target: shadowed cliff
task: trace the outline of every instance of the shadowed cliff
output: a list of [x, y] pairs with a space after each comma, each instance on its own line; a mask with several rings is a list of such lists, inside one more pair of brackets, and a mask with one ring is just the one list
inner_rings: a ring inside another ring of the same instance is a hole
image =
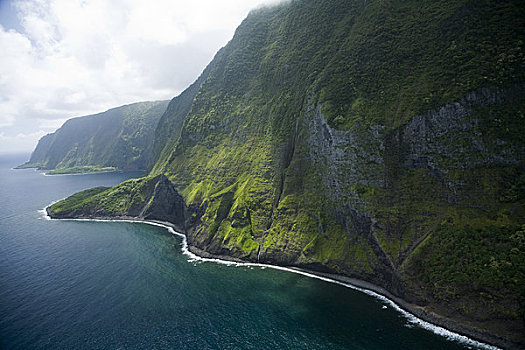
[[152, 146], [156, 127], [167, 106], [169, 101], [158, 101], [156, 102], [142, 102], [114, 108], [99, 114], [69, 119], [56, 131], [41, 138], [29, 161], [19, 168], [34, 167], [49, 170], [57, 169], [56, 173], [63, 172], [86, 172], [108, 168], [123, 170], [147, 170], [152, 151]]
[[[238, 28], [232, 40], [218, 52], [200, 79], [180, 99], [183, 106], [170, 105], [173, 113], [165, 115], [157, 132], [156, 160], [150, 176], [165, 175], [184, 199], [186, 210], [186, 230], [189, 244], [208, 253], [340, 274], [372, 282], [425, 310], [473, 329], [509, 340], [517, 347], [524, 343], [525, 242], [524, 238], [525, 193], [525, 48], [525, 10], [521, 2], [437, 1], [325, 1], [301, 0], [253, 11]], [[132, 200], [141, 209], [149, 197], [145, 195]], [[141, 188], [145, 186], [131, 182], [123, 186]], [[108, 200], [119, 197], [106, 192]]]

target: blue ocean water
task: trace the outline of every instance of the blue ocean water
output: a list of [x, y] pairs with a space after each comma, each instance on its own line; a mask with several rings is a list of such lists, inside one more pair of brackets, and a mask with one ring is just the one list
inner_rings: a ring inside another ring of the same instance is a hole
[[212, 263], [190, 262], [180, 249], [181, 239], [169, 233], [165, 228], [137, 223], [63, 221], [45, 219], [40, 210], [50, 203], [83, 189], [103, 185], [109, 186], [141, 174], [135, 173], [109, 173], [82, 175], [45, 176], [34, 170], [11, 170], [13, 166], [23, 163], [28, 157], [5, 156], [0, 159], [0, 333], [0, 348], [5, 349], [464, 349], [468, 346], [410, 324], [404, 316], [380, 300], [342, 286], [284, 271], [245, 266], [235, 267]]

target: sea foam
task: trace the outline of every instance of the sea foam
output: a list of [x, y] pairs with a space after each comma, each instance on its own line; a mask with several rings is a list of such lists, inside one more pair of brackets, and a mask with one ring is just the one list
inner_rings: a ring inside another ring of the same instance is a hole
[[[403, 309], [392, 300], [380, 294], [368, 289], [363, 288], [327, 277], [318, 275], [305, 271], [279, 266], [269, 264], [229, 261], [216, 258], [209, 258], [201, 257], [191, 252], [188, 247], [187, 238], [185, 234], [175, 231], [172, 227], [162, 223], [142, 220], [108, 219], [62, 219], [60, 220], [81, 221], [110, 222], [128, 222], [146, 224], [165, 228], [172, 234], [181, 238], [181, 248], [182, 254], [187, 256], [189, 262], [194, 264], [198, 262], [208, 262], [231, 266], [239, 267], [243, 266], [250, 267], [271, 268], [277, 270], [285, 271], [302, 275], [308, 277], [343, 286], [369, 295], [392, 307], [404, 316], [409, 322], [405, 325], [410, 328], [416, 326], [428, 330], [449, 340], [458, 342], [468, 346], [480, 349], [495, 350], [502, 350], [495, 346], [480, 342], [442, 327], [423, 320]], [[43, 212], [47, 220], [51, 220], [44, 208], [38, 212]]]

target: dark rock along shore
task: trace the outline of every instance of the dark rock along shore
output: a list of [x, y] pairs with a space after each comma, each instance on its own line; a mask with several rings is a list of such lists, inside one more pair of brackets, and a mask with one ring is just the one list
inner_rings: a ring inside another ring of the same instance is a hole
[[[113, 216], [108, 213], [103, 214], [99, 211], [87, 210], [83, 212], [78, 212], [73, 215], [68, 212], [57, 214], [50, 207], [46, 208], [47, 215], [54, 219], [79, 219], [140, 221], [157, 223], [174, 228], [178, 232], [185, 234], [188, 241], [188, 248], [192, 253], [205, 258], [216, 258], [229, 261], [255, 263], [260, 263], [259, 259], [243, 259], [239, 257], [210, 252], [198, 242], [191, 241], [187, 232], [191, 232], [191, 221], [187, 219], [192, 217], [185, 205], [183, 200], [173, 184], [164, 176], [158, 176], [156, 185], [153, 190], [149, 201], [140, 209], [135, 208], [130, 215], [117, 215]], [[422, 306], [411, 303], [381, 287], [369, 282], [343, 275], [326, 272], [326, 269], [317, 270], [315, 266], [295, 266], [295, 268], [317, 275], [373, 291], [388, 298], [405, 310], [424, 320], [458, 333], [466, 335], [474, 339], [506, 348], [519, 348], [518, 344], [513, 344], [504, 339], [479, 329], [467, 327], [451, 319], [446, 318], [427, 310]], [[264, 262], [294, 268], [293, 264], [280, 264], [270, 261]]]
[[[473, 337], [510, 347], [525, 347], [523, 296], [525, 197], [524, 135], [525, 29], [523, 2], [429, 1], [412, 2], [324, 0], [299, 0], [252, 12], [192, 86], [172, 101], [157, 126], [149, 176], [113, 187], [82, 194], [52, 206], [49, 212], [56, 217], [130, 217], [166, 219], [185, 230], [189, 245], [213, 255], [303, 268], [367, 281], [410, 303], [428, 315], [481, 331]], [[488, 335], [507, 340], [505, 344]]]

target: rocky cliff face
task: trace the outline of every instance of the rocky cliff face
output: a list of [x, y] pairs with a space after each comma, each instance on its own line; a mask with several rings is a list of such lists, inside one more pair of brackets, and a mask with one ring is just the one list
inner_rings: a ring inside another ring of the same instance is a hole
[[145, 207], [143, 208], [138, 216], [147, 220], [153, 220], [169, 222], [175, 225], [180, 232], [186, 232], [186, 228], [185, 205], [183, 197], [178, 193], [174, 185], [169, 180], [167, 177], [160, 175], [150, 199]]
[[[482, 129], [480, 118], [472, 117], [480, 108], [506, 103], [518, 103], [511, 96], [521, 96], [525, 93], [522, 85], [513, 88], [503, 89], [493, 89], [485, 88], [471, 92], [458, 101], [446, 105], [438, 109], [413, 117], [408, 124], [401, 129], [396, 137], [406, 145], [405, 165], [418, 168], [425, 168], [437, 174], [445, 175], [448, 168], [464, 169], [469, 168], [492, 166], [520, 166], [522, 161], [523, 149], [522, 145], [510, 143], [500, 138], [489, 139]], [[492, 119], [498, 118], [496, 114], [487, 116]]]
[[[393, 130], [388, 130], [382, 125], [357, 127], [354, 131], [342, 131], [331, 128], [323, 117], [322, 106], [307, 106], [297, 125], [297, 130], [288, 146], [290, 159], [284, 161], [281, 183], [277, 185], [276, 203], [266, 211], [268, 216], [264, 226], [257, 231], [250, 216], [255, 210], [234, 208], [234, 203], [240, 200], [237, 187], [192, 207], [199, 219], [190, 224], [189, 241], [200, 249], [219, 255], [229, 255], [250, 260], [311, 267], [323, 271], [337, 272], [370, 280], [404, 296], [400, 272], [407, 258], [451, 211], [461, 211], [466, 200], [477, 202], [478, 210], [507, 207], [504, 203], [496, 204], [490, 199], [471, 194], [475, 173], [493, 169], [497, 172], [516, 171], [516, 182], [523, 176], [522, 159], [525, 150], [523, 146], [492, 138], [480, 131], [479, 109], [503, 103], [506, 95], [522, 94], [520, 86], [506, 92], [495, 89], [486, 89], [470, 93], [460, 100], [413, 117], [405, 124]], [[201, 220], [206, 214], [213, 205], [214, 221], [222, 224], [226, 221], [235, 228], [249, 226], [251, 235], [258, 244], [249, 252], [229, 248], [227, 240], [218, 239], [205, 228]], [[297, 174], [308, 168], [308, 175], [319, 181], [309, 189], [300, 189], [323, 201], [314, 208], [308, 208], [308, 222], [298, 222], [298, 208], [292, 209], [286, 201], [295, 200], [297, 190], [292, 183], [300, 176], [302, 182], [307, 182], [306, 174]], [[344, 234], [338, 244], [345, 246], [353, 242], [361, 251], [347, 253], [337, 247], [324, 257], [309, 253], [308, 247], [315, 252], [320, 241], [334, 239], [328, 234], [336, 230]], [[293, 242], [300, 228], [311, 236], [299, 244]], [[289, 216], [294, 217], [293, 226], [284, 231], [279, 226]], [[465, 221], [474, 223], [479, 214], [474, 214], [471, 218], [463, 217]], [[281, 236], [278, 240], [269, 242], [273, 233]], [[510, 220], [520, 220], [516, 211]], [[272, 232], [274, 227], [279, 227], [279, 232]]]
[[80, 192], [58, 203], [52, 205], [46, 209], [47, 213], [51, 218], [62, 219], [70, 218], [85, 219], [119, 219], [117, 218], [162, 221], [172, 223], [178, 231], [185, 232], [186, 224], [186, 218], [184, 201], [171, 182], [163, 175], [152, 177], [128, 180], [115, 188], [100, 187]]
[[[164, 174], [174, 185], [186, 204], [186, 230], [189, 244], [209, 253], [247, 260], [303, 267], [355, 277], [380, 285], [394, 294], [437, 313], [523, 344], [525, 247], [523, 243], [525, 210], [524, 115], [525, 52], [522, 39], [525, 35], [523, 4], [518, 2], [432, 1], [392, 1], [300, 0], [253, 12], [240, 26], [231, 42], [216, 55], [197, 84], [190, 87], [191, 105], [163, 117], [164, 130], [175, 130], [171, 136], [160, 133], [159, 140], [166, 140], [149, 178]], [[147, 179], [120, 185], [93, 200], [112, 208], [124, 192], [129, 203], [148, 202]], [[167, 204], [172, 192], [164, 191]]]
[[[508, 96], [523, 95], [523, 87], [516, 87], [508, 90], [488, 89], [472, 92], [457, 101], [415, 116], [405, 124], [391, 131], [381, 125], [358, 127], [353, 131], [341, 131], [332, 129], [327, 123], [322, 113], [322, 106], [307, 106], [303, 121], [305, 141], [302, 145], [307, 151], [312, 170], [317, 173], [325, 200], [331, 204], [326, 204], [349, 233], [363, 236], [385, 269], [397, 279], [403, 262], [432, 230], [431, 220], [436, 224], [451, 207], [464, 205], [467, 200], [476, 202], [479, 210], [493, 201], [486, 198], [482, 200], [471, 192], [474, 173], [492, 169], [502, 172], [506, 169], [517, 174], [513, 181], [519, 182], [523, 172], [523, 157], [525, 149], [522, 145], [491, 137], [479, 126], [483, 123], [479, 110], [503, 104]], [[419, 210], [409, 212], [411, 202], [431, 205], [417, 224], [430, 226], [416, 228], [410, 237], [405, 236]], [[421, 192], [411, 193], [409, 186], [420, 188]], [[398, 248], [392, 247], [392, 240], [398, 240], [395, 244]], [[389, 208], [396, 212], [385, 213]], [[442, 206], [441, 211], [433, 205]], [[494, 115], [488, 118], [498, 118]]]
[[152, 149], [155, 129], [160, 118], [166, 109], [168, 101], [159, 101], [155, 102], [143, 102], [119, 107], [94, 115], [75, 118], [66, 121], [63, 126], [53, 133], [45, 136], [40, 140], [25, 167], [36, 167], [49, 170], [56, 169], [65, 169], [77, 167], [111, 167], [128, 170], [147, 169]]

